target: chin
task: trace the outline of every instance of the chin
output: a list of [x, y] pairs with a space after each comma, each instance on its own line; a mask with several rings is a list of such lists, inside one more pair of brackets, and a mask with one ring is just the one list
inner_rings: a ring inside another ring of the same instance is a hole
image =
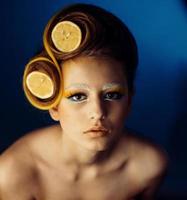
[[99, 151], [97, 152], [101, 151], [104, 151], [108, 149], [109, 147], [109, 142], [105, 140], [107, 139], [99, 139], [101, 140], [97, 140], [89, 142], [85, 144], [84, 145], [85, 148], [91, 151]]

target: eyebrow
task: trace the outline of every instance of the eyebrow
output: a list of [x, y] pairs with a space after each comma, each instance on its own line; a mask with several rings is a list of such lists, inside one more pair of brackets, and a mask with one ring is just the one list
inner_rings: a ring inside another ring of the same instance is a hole
[[73, 87], [74, 88], [81, 88], [79, 89], [83, 88], [90, 89], [90, 88], [87, 84], [81, 83], [76, 83], [74, 84], [73, 84], [65, 88], [65, 90]]
[[[89, 89], [87, 90], [91, 89], [87, 84], [81, 83], [77, 83], [73, 84], [65, 88], [65, 90], [69, 89], [70, 88], [85, 89]], [[124, 87], [122, 84], [114, 82], [110, 83], [106, 83], [102, 88], [102, 90], [104, 90], [116, 87], [121, 87], [119, 88]]]

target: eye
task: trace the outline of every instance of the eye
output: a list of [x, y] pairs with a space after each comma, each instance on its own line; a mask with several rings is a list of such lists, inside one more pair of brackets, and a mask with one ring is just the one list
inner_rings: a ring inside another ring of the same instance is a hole
[[124, 95], [119, 92], [109, 92], [105, 94], [105, 97], [110, 100], [117, 100], [121, 99]]
[[85, 99], [86, 95], [83, 93], [76, 93], [71, 95], [67, 98], [73, 101], [81, 101]]

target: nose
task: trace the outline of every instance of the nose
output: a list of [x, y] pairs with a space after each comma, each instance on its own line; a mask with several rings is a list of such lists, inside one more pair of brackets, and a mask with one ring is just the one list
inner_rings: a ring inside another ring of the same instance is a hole
[[99, 98], [95, 98], [90, 104], [90, 109], [89, 118], [95, 120], [93, 121], [103, 120], [106, 116], [106, 109], [102, 99], [98, 97]]

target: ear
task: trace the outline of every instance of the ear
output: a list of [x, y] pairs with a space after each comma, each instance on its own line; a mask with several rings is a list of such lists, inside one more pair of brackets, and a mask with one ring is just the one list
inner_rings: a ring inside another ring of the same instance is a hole
[[54, 107], [54, 108], [49, 109], [49, 113], [51, 117], [54, 121], [59, 121], [59, 117], [60, 119], [59, 114], [58, 107]]

